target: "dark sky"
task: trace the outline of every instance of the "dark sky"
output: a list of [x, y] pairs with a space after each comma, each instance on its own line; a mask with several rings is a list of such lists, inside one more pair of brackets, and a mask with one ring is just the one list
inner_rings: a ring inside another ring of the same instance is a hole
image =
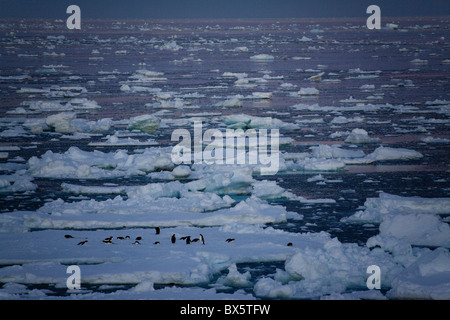
[[297, 18], [310, 17], [314, 18], [323, 17], [367, 17], [366, 8], [373, 3], [381, 7], [381, 16], [391, 17], [408, 16], [450, 15], [450, 0], [307, 0], [172, 0], [37, 0], [0, 0], [0, 17], [39, 18], [67, 19], [66, 8], [73, 3], [81, 8], [81, 18], [113, 19], [117, 18], [130, 19], [168, 19], [185, 18], [189, 19], [206, 18]]

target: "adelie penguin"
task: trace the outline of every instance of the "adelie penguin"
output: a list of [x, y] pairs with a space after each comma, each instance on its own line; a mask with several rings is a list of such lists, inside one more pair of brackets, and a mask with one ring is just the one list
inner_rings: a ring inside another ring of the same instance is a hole
[[235, 240], [234, 238], [229, 238], [225, 240], [227, 241], [226, 242], [230, 243], [231, 242]]
[[67, 239], [70, 238], [74, 238], [74, 237], [68, 234], [67, 233], [64, 237]]
[[191, 238], [192, 237], [188, 236], [186, 238], [186, 244], [190, 244], [191, 242]]
[[155, 231], [157, 235], [160, 234], [160, 228], [159, 227], [155, 227]]
[[174, 233], [171, 238], [171, 242], [174, 243], [176, 242], [176, 237]]
[[200, 240], [203, 245], [205, 245], [204, 237], [201, 233], [200, 235]]
[[86, 240], [84, 241], [82, 241], [77, 244], [78, 245], [83, 245], [87, 243], [89, 241]]

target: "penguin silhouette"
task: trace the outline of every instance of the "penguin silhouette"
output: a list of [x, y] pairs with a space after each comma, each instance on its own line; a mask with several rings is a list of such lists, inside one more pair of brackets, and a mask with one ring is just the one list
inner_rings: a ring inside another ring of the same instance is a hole
[[156, 234], [160, 234], [160, 228], [158, 227], [155, 228]]
[[176, 238], [174, 233], [171, 238], [171, 242], [174, 243], [176, 242]]
[[203, 245], [205, 245], [204, 237], [201, 233], [200, 235], [200, 239]]

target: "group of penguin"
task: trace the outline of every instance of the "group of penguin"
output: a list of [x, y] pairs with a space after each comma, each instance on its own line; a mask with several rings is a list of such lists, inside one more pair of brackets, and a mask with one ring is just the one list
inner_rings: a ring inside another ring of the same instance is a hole
[[[191, 239], [191, 236], [184, 236], [179, 238], [179, 240], [183, 240], [188, 244], [199, 241], [204, 245], [205, 245], [205, 241], [204, 237], [201, 233], [199, 238], [197, 238]], [[103, 244], [113, 244], [113, 235], [102, 240]], [[130, 235], [129, 237], [128, 235], [124, 237], [120, 236], [116, 237], [117, 240], [121, 240], [130, 239]], [[140, 244], [139, 240], [142, 240], [142, 237], [138, 236], [133, 243], [134, 244]], [[171, 243], [176, 243], [176, 236], [174, 233], [171, 238]], [[84, 245], [89, 242], [87, 241], [89, 240], [84, 240], [78, 243], [76, 244], [78, 245]], [[160, 234], [160, 229], [159, 227], [155, 227], [156, 235]], [[67, 239], [70, 238], [75, 238], [67, 233], [64, 237]], [[229, 243], [235, 240], [234, 238], [229, 238], [225, 241]], [[156, 245], [161, 244], [159, 243], [161, 242], [157, 241], [152, 244]]]

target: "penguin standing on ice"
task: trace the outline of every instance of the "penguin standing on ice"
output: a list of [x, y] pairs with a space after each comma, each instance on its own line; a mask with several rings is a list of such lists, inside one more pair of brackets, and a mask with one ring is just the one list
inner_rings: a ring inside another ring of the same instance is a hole
[[186, 244], [190, 244], [191, 242], [191, 237], [190, 236], [186, 236]]
[[108, 244], [112, 244], [112, 242], [113, 236], [111, 236], [109, 237], [104, 239], [103, 242], [103, 243]]
[[171, 242], [174, 243], [176, 242], [176, 237], [174, 233], [171, 238]]
[[159, 227], [155, 227], [155, 230], [157, 235], [160, 234], [160, 228]]
[[201, 233], [200, 235], [200, 240], [203, 245], [205, 245], [204, 237]]

